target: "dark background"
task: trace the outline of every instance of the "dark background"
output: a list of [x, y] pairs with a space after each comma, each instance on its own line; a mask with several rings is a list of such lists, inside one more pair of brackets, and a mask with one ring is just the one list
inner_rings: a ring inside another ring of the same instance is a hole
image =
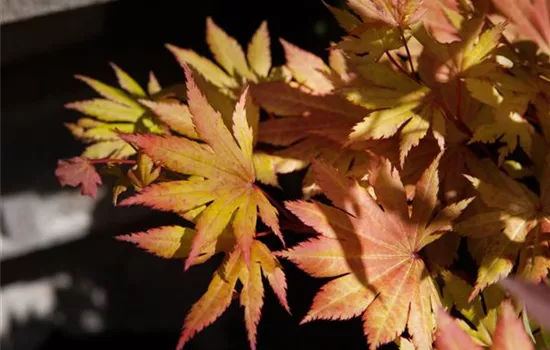
[[[275, 64], [283, 63], [282, 50], [276, 39], [281, 37], [326, 58], [325, 48], [342, 33], [320, 0], [238, 1], [207, 0], [197, 1], [119, 1], [38, 17], [2, 26], [1, 104], [1, 193], [3, 197], [29, 191], [42, 197], [63, 191], [74, 193], [74, 189], [60, 188], [53, 174], [57, 159], [78, 155], [84, 149], [61, 124], [77, 119], [78, 113], [62, 108], [66, 102], [95, 97], [93, 90], [73, 78], [73, 74], [83, 74], [114, 85], [116, 80], [107, 62], [114, 61], [144, 85], [150, 70], [154, 71], [163, 86], [183, 81], [183, 73], [175, 60], [164, 47], [165, 42], [193, 49], [204, 55], [209, 55], [204, 38], [205, 20], [208, 15], [242, 44], [246, 44], [263, 19], [268, 21]], [[137, 208], [114, 209], [108, 197], [95, 204], [91, 228], [84, 238], [68, 241], [2, 260], [1, 283], [3, 291], [14, 285], [24, 286], [37, 281], [52, 281], [55, 303], [51, 311], [38, 315], [31, 314], [23, 320], [9, 317], [9, 330], [2, 333], [2, 346], [6, 349], [60, 349], [66, 346], [76, 349], [146, 348], [155, 349], [174, 349], [185, 314], [205, 290], [220, 257], [183, 274], [182, 262], [162, 260], [131, 246], [111, 239], [114, 235], [136, 231], [176, 221], [175, 217]], [[343, 322], [316, 322], [298, 327], [299, 320], [304, 316], [316, 290], [324, 281], [312, 279], [290, 264], [283, 262], [289, 284], [289, 303], [294, 315], [286, 314], [268, 287], [258, 334], [258, 349], [367, 349], [360, 319]], [[185, 349], [248, 349], [241, 309], [235, 301], [219, 320], [196, 336]], [[85, 316], [90, 314], [102, 324], [100, 328], [86, 327]], [[4, 226], [1, 232], [9, 238], [9, 231]]]

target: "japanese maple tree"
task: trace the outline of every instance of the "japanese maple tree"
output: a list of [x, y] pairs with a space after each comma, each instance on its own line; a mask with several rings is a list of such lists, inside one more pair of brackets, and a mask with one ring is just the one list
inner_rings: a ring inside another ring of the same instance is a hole
[[[392, 342], [402, 349], [526, 349], [550, 347], [549, 318], [550, 214], [550, 0], [347, 0], [345, 9], [326, 4], [346, 34], [328, 48], [328, 62], [284, 39], [279, 39], [286, 61], [279, 65], [272, 61], [268, 24], [263, 21], [245, 49], [210, 18], [206, 19], [206, 39], [214, 60], [187, 49], [166, 45], [184, 70], [185, 83], [163, 88], [152, 72], [145, 88], [113, 63], [118, 88], [84, 76], [76, 76], [102, 97], [70, 103], [66, 106], [86, 116], [66, 125], [75, 137], [88, 144], [81, 156], [59, 161], [56, 174], [61, 184], [81, 188], [81, 193], [96, 198], [103, 176], [115, 177], [112, 193], [114, 206], [140, 205], [177, 214], [182, 223], [116, 236], [162, 258], [182, 259], [186, 270], [221, 253], [224, 259], [213, 275], [208, 288], [186, 316], [177, 350], [220, 316], [238, 295], [251, 349], [255, 349], [264, 296], [264, 277], [288, 313], [287, 283], [280, 259], [292, 262], [310, 276], [329, 279], [312, 298], [312, 303], [306, 315], [295, 315], [303, 323], [318, 320], [343, 320], [361, 316], [367, 345], [374, 349]], [[301, 183], [302, 195], [280, 203], [271, 194], [274, 188], [283, 189], [277, 176], [290, 173]], [[264, 239], [273, 233], [278, 240]]]

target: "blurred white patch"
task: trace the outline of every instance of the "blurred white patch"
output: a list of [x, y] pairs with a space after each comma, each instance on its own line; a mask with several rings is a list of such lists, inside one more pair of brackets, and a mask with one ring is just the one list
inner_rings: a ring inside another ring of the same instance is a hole
[[55, 288], [50, 279], [46, 279], [30, 282], [22, 282], [14, 283], [4, 287], [0, 291], [1, 307], [0, 332], [0, 336], [3, 337], [10, 333], [10, 322], [13, 320], [18, 323], [24, 323], [32, 319], [44, 319], [50, 316], [53, 312], [56, 305], [56, 301]]
[[85, 332], [93, 333], [97, 333], [103, 330], [104, 323], [101, 317], [97, 311], [91, 310], [84, 310], [80, 316], [80, 324], [82, 328]]
[[94, 4], [104, 3], [113, 0], [2, 0], [1, 22], [2, 24], [16, 21], [57, 12], [64, 11]]
[[[88, 197], [80, 195], [79, 190], [67, 192], [62, 192], [49, 195], [42, 195], [32, 192], [28, 192], [2, 197], [1, 208], [5, 231], [0, 239], [2, 260], [23, 254], [36, 249], [42, 249], [82, 237], [87, 233], [92, 223], [94, 207], [97, 201]], [[105, 191], [99, 190], [99, 199], [105, 196]]]
[[102, 308], [106, 306], [106, 302], [107, 298], [105, 290], [95, 287], [91, 292], [90, 298], [93, 305], [98, 308]]

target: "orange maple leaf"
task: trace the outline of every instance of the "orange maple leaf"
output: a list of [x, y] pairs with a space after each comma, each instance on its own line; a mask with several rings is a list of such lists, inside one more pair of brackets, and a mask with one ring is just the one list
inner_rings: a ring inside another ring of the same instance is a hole
[[[201, 252], [198, 262], [204, 262], [215, 254], [222, 252], [227, 253], [224, 261], [215, 273], [206, 292], [194, 305], [186, 318], [177, 349], [181, 349], [194, 335], [215, 321], [227, 308], [233, 299], [233, 294], [237, 281], [242, 282], [242, 289], [240, 293], [240, 303], [244, 307], [246, 327], [250, 344], [252, 350], [256, 349], [257, 326], [260, 320], [264, 294], [262, 273], [274, 291], [281, 305], [289, 312], [286, 296], [286, 278], [278, 260], [263, 243], [254, 240], [251, 246], [251, 261], [248, 267], [240, 250], [231, 250], [236, 240], [229, 234], [225, 233], [220, 236], [219, 240], [205, 247]], [[177, 226], [164, 226], [155, 229], [117, 237], [118, 240], [133, 243], [148, 252], [164, 258], [183, 259], [189, 256], [195, 231], [189, 228]]]
[[137, 146], [154, 161], [175, 172], [193, 176], [185, 180], [168, 182], [152, 185], [135, 196], [122, 201], [121, 205], [140, 204], [167, 211], [173, 211], [181, 214], [198, 209], [202, 211], [196, 221], [196, 232], [186, 264], [186, 269], [192, 265], [204, 247], [216, 241], [226, 227], [231, 222], [237, 243], [241, 250], [245, 261], [249, 261], [251, 245], [254, 238], [258, 212], [262, 220], [282, 239], [279, 227], [276, 209], [271, 205], [265, 195], [254, 183], [256, 179], [253, 157], [253, 136], [246, 117], [247, 89], [242, 95], [233, 115], [233, 136], [222, 121], [221, 115], [210, 106], [195, 84], [190, 70], [186, 68], [188, 102], [197, 134], [206, 144], [196, 142], [182, 137], [149, 135], [122, 135], [123, 139]]
[[416, 346], [423, 349], [431, 348], [433, 327], [432, 312], [440, 303], [434, 282], [426, 268], [421, 252], [423, 248], [451, 229], [453, 221], [469, 203], [471, 199], [459, 202], [443, 209], [434, 219], [430, 220], [436, 205], [439, 184], [437, 168], [440, 158], [436, 158], [417, 183], [411, 216], [407, 204], [405, 191], [397, 172], [388, 161], [383, 162], [377, 176], [369, 180], [374, 188], [378, 202], [358, 183], [344, 177], [334, 169], [320, 162], [315, 162], [313, 166], [317, 181], [322, 190], [337, 208], [332, 207], [316, 202], [289, 202], [286, 207], [307, 225], [315, 229], [320, 236], [281, 253], [282, 257], [288, 258], [314, 277], [339, 277], [327, 283], [314, 298], [313, 305], [303, 322], [315, 319], [347, 319], [363, 313], [364, 330], [370, 344], [374, 348], [394, 340], [407, 326]]

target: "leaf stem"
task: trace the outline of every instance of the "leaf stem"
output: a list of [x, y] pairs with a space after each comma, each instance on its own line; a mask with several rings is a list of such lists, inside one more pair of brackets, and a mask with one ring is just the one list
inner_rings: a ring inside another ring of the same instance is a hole
[[385, 54], [395, 67], [397, 68], [403, 73], [408, 76], [409, 76], [409, 74], [395, 59], [389, 52], [390, 51], [385, 51]]
[[134, 160], [123, 159], [109, 158], [102, 158], [104, 159], [99, 159], [89, 160], [89, 163], [92, 164], [102, 164], [109, 163], [128, 164], [136, 164], [136, 161]]
[[415, 79], [416, 81], [416, 72], [415, 72], [411, 54], [408, 46], [407, 41], [404, 35], [404, 33], [402, 29], [400, 29], [401, 38], [405, 47], [409, 63], [411, 71], [411, 73]]

